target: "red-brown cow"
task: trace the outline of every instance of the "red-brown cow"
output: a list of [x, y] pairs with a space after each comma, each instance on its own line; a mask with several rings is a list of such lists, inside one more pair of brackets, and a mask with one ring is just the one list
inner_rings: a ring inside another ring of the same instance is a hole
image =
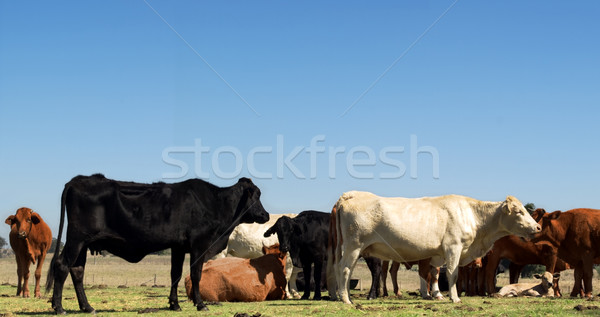
[[[499, 239], [494, 244], [487, 258], [487, 264], [485, 270], [487, 290], [488, 294], [492, 294], [496, 292], [495, 281], [496, 269], [502, 259], [507, 259], [511, 261], [510, 270], [510, 284], [518, 283], [519, 276], [524, 266], [530, 264], [540, 264], [545, 266], [547, 271], [553, 273], [557, 273], [570, 268], [569, 265], [560, 259], [555, 259], [556, 249], [550, 243], [541, 241], [537, 243], [526, 241], [514, 235], [510, 235]], [[553, 285], [554, 291], [554, 296], [561, 296], [558, 282]]]
[[[510, 279], [511, 284], [517, 283], [521, 272], [524, 266], [530, 264], [540, 264], [545, 266], [547, 272], [556, 273], [572, 268], [567, 263], [562, 260], [555, 257], [557, 251], [553, 245], [544, 241], [536, 242], [526, 241], [514, 235], [510, 235], [499, 239], [495, 242], [491, 250], [487, 256], [487, 263], [485, 269], [485, 282], [488, 294], [491, 295], [496, 292], [495, 279], [496, 271], [499, 264], [502, 259], [507, 259], [511, 261], [509, 269]], [[538, 208], [531, 213], [532, 217], [540, 224], [543, 218], [549, 216], [544, 209]], [[558, 279], [555, 279], [553, 287], [554, 291], [554, 296], [559, 297], [561, 296]]]
[[10, 245], [14, 251], [17, 264], [17, 273], [18, 277], [17, 290], [17, 296], [30, 297], [28, 282], [29, 278], [29, 267], [31, 263], [35, 264], [37, 260], [37, 267], [35, 271], [35, 297], [41, 297], [40, 288], [40, 282], [42, 266], [47, 253], [52, 243], [52, 234], [50, 229], [38, 213], [32, 211], [31, 209], [23, 207], [17, 210], [16, 214], [8, 217], [4, 222], [12, 227], [9, 236]]
[[[575, 281], [583, 279], [585, 294], [586, 297], [592, 297], [592, 287], [593, 267], [594, 259], [600, 256], [600, 219], [600, 210], [590, 209], [575, 209], [565, 212], [555, 211], [542, 218], [542, 232], [535, 238], [531, 240], [534, 242], [547, 241], [557, 249], [557, 253], [551, 258], [555, 259], [559, 258], [574, 266], [577, 272]], [[554, 272], [554, 262], [548, 270], [550, 272]]]
[[[285, 269], [286, 253], [281, 253], [279, 249], [279, 243], [268, 248], [263, 246], [264, 256], [253, 259], [248, 259], [233, 257], [228, 257], [209, 261], [204, 264], [199, 290], [202, 298], [208, 301], [247, 302], [270, 300], [281, 300], [285, 298], [285, 289], [287, 282], [285, 276]], [[192, 285], [189, 274], [185, 279], [186, 294], [191, 298]]]

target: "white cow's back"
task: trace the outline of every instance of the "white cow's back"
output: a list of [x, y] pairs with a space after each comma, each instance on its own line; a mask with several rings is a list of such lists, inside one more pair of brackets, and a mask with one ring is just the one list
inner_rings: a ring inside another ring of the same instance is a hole
[[358, 244], [369, 246], [361, 253], [367, 256], [371, 253], [381, 256], [383, 254], [399, 262], [406, 262], [418, 260], [428, 257], [443, 256], [443, 251], [440, 247], [447, 235], [460, 236], [463, 241], [469, 242], [473, 240], [479, 222], [471, 207], [476, 200], [464, 196], [452, 195], [436, 197], [411, 198], [393, 197], [381, 197], [368, 192], [353, 191], [343, 194], [338, 203], [338, 207], [344, 214], [340, 226], [346, 231], [345, 238], [355, 239]]

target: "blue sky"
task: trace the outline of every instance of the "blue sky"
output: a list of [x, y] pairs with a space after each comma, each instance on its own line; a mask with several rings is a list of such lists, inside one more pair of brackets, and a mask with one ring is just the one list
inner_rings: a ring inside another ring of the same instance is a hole
[[[109, 178], [142, 182], [177, 181], [197, 176], [198, 159], [210, 182], [223, 186], [231, 185], [241, 176], [250, 176], [262, 190], [264, 207], [271, 213], [298, 212], [308, 209], [328, 211], [342, 192], [355, 189], [371, 191], [380, 195], [414, 197], [455, 193], [486, 200], [503, 200], [508, 194], [550, 210], [600, 206], [597, 190], [600, 151], [598, 122], [600, 101], [600, 45], [598, 41], [600, 4], [596, 1], [562, 2], [532, 1], [447, 1], [309, 2], [293, 3], [236, 1], [232, 2], [150, 1], [59, 2], [0, 1], [0, 209], [4, 218], [23, 205], [39, 211], [55, 232], [58, 228], [60, 197], [64, 184], [78, 174], [104, 173]], [[433, 154], [418, 153], [416, 164], [411, 164], [411, 136], [417, 139], [417, 147], [433, 147], [439, 156], [439, 178], [434, 177]], [[291, 162], [306, 178], [302, 179], [277, 162], [277, 147], [286, 157], [298, 146], [302, 150]], [[364, 149], [372, 150], [371, 164], [353, 166], [355, 171], [374, 175], [369, 178], [356, 178], [345, 166], [349, 154], [357, 160], [369, 158]], [[383, 180], [382, 173], [402, 174], [399, 167], [384, 163], [380, 151], [396, 147], [405, 151], [384, 154], [406, 169], [402, 176]], [[171, 153], [169, 149], [194, 146], [197, 141], [210, 149], [196, 160], [193, 153]], [[189, 166], [189, 172], [180, 179], [163, 179], [182, 170], [163, 161], [163, 154]], [[325, 152], [316, 153], [314, 178], [311, 174], [310, 141], [317, 136]], [[272, 178], [255, 177], [249, 170], [248, 155], [260, 147], [252, 166]], [[335, 178], [330, 177], [332, 148], [344, 148], [335, 158]], [[0, 226], [0, 236], [8, 237], [8, 226]], [[220, 178], [221, 172], [235, 174], [234, 178]], [[409, 174], [412, 167], [417, 165], [417, 178]]]

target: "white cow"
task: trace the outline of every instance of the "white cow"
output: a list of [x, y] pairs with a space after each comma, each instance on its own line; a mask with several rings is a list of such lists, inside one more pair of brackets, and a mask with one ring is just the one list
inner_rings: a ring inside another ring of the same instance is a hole
[[[269, 221], [264, 224], [252, 223], [248, 224], [244, 223], [237, 226], [230, 235], [227, 246], [222, 252], [213, 258], [214, 259], [229, 256], [251, 259], [263, 256], [262, 246], [269, 246], [280, 243], [276, 234], [266, 238], [264, 236], [264, 232], [272, 226], [281, 216], [286, 216], [293, 218], [298, 214], [271, 214]], [[290, 299], [293, 298], [300, 298], [296, 285], [296, 275], [303, 270], [293, 266], [291, 258], [288, 253], [286, 260], [285, 272], [289, 287], [286, 284], [286, 297]]]
[[[462, 196], [454, 195], [418, 198], [384, 198], [368, 192], [351, 191], [343, 194], [334, 207], [333, 231], [335, 248], [330, 255], [333, 261], [327, 261], [333, 266], [328, 268], [328, 273], [334, 273], [340, 297], [344, 303], [351, 304], [348, 294], [348, 281], [359, 256], [371, 256], [403, 262], [408, 262], [431, 258], [431, 266], [438, 267], [446, 263], [451, 301], [459, 302], [456, 286], [459, 265], [465, 265], [486, 253], [497, 239], [510, 234], [528, 238], [539, 232], [541, 228], [528, 213], [523, 206], [516, 198], [509, 196], [502, 202], [486, 202]], [[334, 290], [329, 282], [330, 297], [336, 298]], [[426, 292], [421, 282], [421, 293]]]
[[553, 285], [554, 279], [560, 278], [560, 273], [551, 273], [546, 271], [543, 275], [536, 274], [533, 276], [537, 279], [541, 279], [540, 283], [519, 283], [507, 285], [500, 289], [496, 296], [501, 297], [514, 297], [523, 296], [542, 297], [540, 296], [549, 297], [553, 297], [554, 295]]

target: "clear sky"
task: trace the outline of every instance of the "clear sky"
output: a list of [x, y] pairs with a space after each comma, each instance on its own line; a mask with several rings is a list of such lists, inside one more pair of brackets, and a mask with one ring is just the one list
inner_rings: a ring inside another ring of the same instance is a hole
[[[600, 109], [600, 1], [389, 1], [215, 2], [193, 1], [74, 1], [52, 2], [0, 0], [0, 215], [5, 218], [24, 205], [37, 210], [57, 233], [61, 192], [65, 183], [78, 174], [104, 173], [109, 178], [142, 182], [173, 182], [200, 176], [220, 186], [229, 186], [243, 176], [251, 177], [262, 190], [262, 203], [270, 213], [299, 212], [310, 208], [328, 212], [339, 196], [347, 190], [367, 190], [383, 196], [416, 197], [456, 193], [484, 200], [502, 201], [509, 194], [550, 211], [584, 207], [600, 208], [598, 189], [600, 147], [598, 122]], [[2, 225], [0, 235], [7, 238], [9, 227]]]

